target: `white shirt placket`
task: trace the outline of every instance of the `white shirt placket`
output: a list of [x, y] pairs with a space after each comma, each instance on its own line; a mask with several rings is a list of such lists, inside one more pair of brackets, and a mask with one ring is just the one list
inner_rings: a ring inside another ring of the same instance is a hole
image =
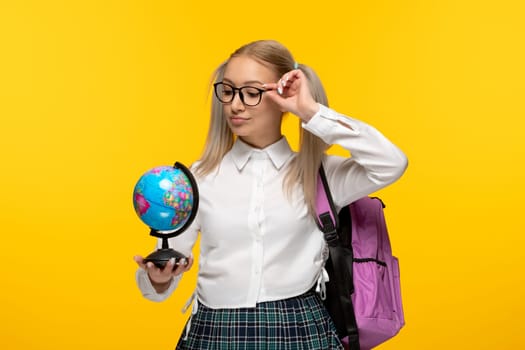
[[262, 152], [254, 152], [249, 165], [253, 173], [252, 199], [250, 204], [249, 215], [248, 219], [250, 232], [246, 233], [252, 238], [252, 259], [251, 278], [247, 298], [247, 302], [251, 304], [255, 304], [259, 297], [262, 285], [262, 272], [264, 253], [263, 241], [264, 233], [264, 183], [265, 169], [268, 163], [268, 159], [266, 154]]

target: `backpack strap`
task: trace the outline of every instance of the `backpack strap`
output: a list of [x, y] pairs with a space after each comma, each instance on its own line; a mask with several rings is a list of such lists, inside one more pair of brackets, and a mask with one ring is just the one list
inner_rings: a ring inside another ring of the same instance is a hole
[[[319, 228], [323, 233], [329, 249], [329, 257], [326, 268], [332, 272], [329, 283], [334, 283], [333, 293], [327, 295], [330, 305], [329, 312], [336, 326], [338, 334], [341, 338], [347, 337], [348, 349], [353, 350], [360, 350], [359, 344], [358, 331], [351, 295], [353, 292], [353, 276], [352, 272], [353, 256], [351, 244], [345, 247], [341, 243], [339, 220], [333, 201], [324, 169], [321, 163], [318, 176], [316, 204], [316, 221]], [[350, 238], [347, 237], [342, 239], [346, 241]], [[346, 206], [343, 210], [350, 210]]]
[[336, 231], [339, 226], [338, 217], [329, 188], [325, 172], [322, 163], [319, 170], [317, 184], [316, 209], [317, 225], [321, 231], [325, 233], [325, 238], [329, 245], [337, 244], [336, 240], [338, 239], [337, 233]]

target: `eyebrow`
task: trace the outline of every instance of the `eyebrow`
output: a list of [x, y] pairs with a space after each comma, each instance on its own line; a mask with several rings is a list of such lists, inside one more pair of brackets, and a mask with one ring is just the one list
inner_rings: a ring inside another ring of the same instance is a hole
[[[242, 83], [242, 86], [247, 86], [247, 84], [251, 84], [255, 83], [258, 84], [263, 85], [265, 84], [260, 81], [256, 80], [249, 80], [251, 81], [246, 81]], [[225, 81], [235, 85], [233, 81], [227, 78], [223, 78], [223, 81]]]

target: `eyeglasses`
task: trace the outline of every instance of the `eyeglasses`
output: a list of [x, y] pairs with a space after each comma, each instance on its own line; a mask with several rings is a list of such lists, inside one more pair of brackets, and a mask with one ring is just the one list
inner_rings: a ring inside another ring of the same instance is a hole
[[262, 98], [262, 94], [267, 90], [265, 90], [250, 86], [245, 86], [238, 88], [226, 83], [222, 82], [214, 83], [215, 94], [219, 101], [225, 104], [230, 103], [234, 100], [236, 92], [238, 90], [241, 102], [246, 106], [252, 107], [258, 105]]

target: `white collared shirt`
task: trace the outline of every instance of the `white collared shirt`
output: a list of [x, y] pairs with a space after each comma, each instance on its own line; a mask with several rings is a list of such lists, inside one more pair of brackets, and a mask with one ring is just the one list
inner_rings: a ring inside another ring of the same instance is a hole
[[[253, 307], [259, 302], [282, 299], [302, 294], [314, 285], [321, 273], [326, 256], [325, 241], [313, 218], [309, 215], [302, 191], [298, 186], [289, 199], [283, 191], [283, 181], [294, 154], [285, 137], [264, 149], [254, 149], [237, 138], [233, 147], [224, 157], [218, 169], [205, 177], [197, 179], [200, 197], [199, 209], [196, 218], [190, 228], [177, 237], [170, 239], [170, 247], [187, 255], [191, 254], [199, 232], [201, 233], [197, 294], [198, 300], [208, 307], [221, 308]], [[353, 157], [326, 156], [323, 162], [334, 201], [338, 210], [345, 205], [376, 191], [398, 179], [406, 169], [407, 161], [403, 153], [374, 128], [360, 121], [343, 116], [320, 104], [320, 109], [308, 123], [303, 123], [303, 128], [322, 138], [327, 144], [338, 144], [351, 152]], [[138, 285], [144, 296], [150, 300], [161, 301], [168, 297], [178, 285], [181, 276], [174, 278], [168, 290], [160, 294], [154, 290], [145, 271], [139, 269], [136, 276]]]

